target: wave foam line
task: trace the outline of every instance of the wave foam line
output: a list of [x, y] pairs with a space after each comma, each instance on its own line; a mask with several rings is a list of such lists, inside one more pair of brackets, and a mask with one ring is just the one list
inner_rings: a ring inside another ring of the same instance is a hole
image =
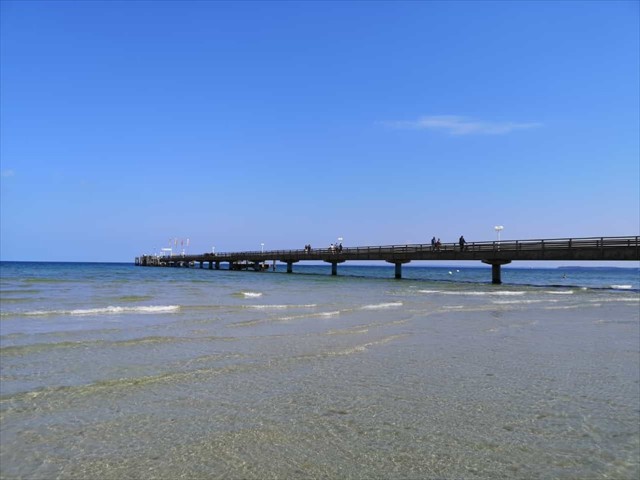
[[640, 302], [640, 297], [624, 297], [622, 298], [601, 298], [594, 300], [589, 300], [590, 303], [600, 303], [605, 302], [603, 303], [617, 302], [632, 303], [636, 303]]
[[557, 299], [531, 299], [527, 300], [495, 300], [490, 303], [500, 305], [519, 304], [524, 304], [547, 303], [556, 303], [560, 301]]
[[518, 296], [523, 295], [527, 292], [521, 291], [500, 291], [496, 292], [474, 291], [456, 291], [434, 290], [418, 290], [419, 293], [427, 293], [429, 294], [434, 293], [446, 295], [452, 295], [475, 296], [483, 296], [487, 295], [496, 296]]
[[260, 297], [263, 295], [261, 292], [242, 292], [242, 295], [249, 298]]
[[13, 313], [11, 315], [28, 316], [66, 315], [75, 315], [79, 316], [88, 315], [115, 314], [130, 313], [139, 314], [162, 313], [170, 313], [178, 311], [181, 307], [177, 305], [171, 305], [167, 306], [136, 306], [129, 307], [111, 306], [99, 308], [64, 310], [42, 310]]
[[262, 324], [284, 322], [288, 322], [294, 320], [322, 317], [338, 316], [342, 313], [339, 311], [330, 311], [328, 312], [322, 312], [312, 313], [297, 315], [288, 316], [276, 318], [250, 320], [231, 323], [226, 326], [229, 327], [245, 327], [254, 326]]
[[84, 348], [115, 347], [127, 347], [151, 344], [172, 343], [192, 341], [193, 339], [186, 337], [173, 337], [152, 336], [123, 340], [114, 340], [116, 341], [102, 340], [68, 341], [52, 343], [40, 343], [2, 347], [1, 351], [3, 356], [15, 356], [53, 350], [63, 349]]
[[404, 304], [401, 302], [390, 302], [388, 303], [374, 304], [362, 306], [361, 309], [364, 310], [373, 310], [390, 308], [402, 306]]
[[260, 309], [277, 309], [298, 308], [313, 308], [317, 307], [317, 304], [295, 305], [283, 305], [273, 304], [271, 305], [245, 305], [241, 308]]
[[[584, 303], [579, 305], [574, 305], [556, 306], [552, 306], [544, 307], [545, 310], [567, 310], [572, 309], [583, 308], [585, 307]], [[602, 305], [599, 304], [593, 304], [591, 306], [597, 307]]]
[[297, 315], [289, 316], [278, 319], [280, 321], [288, 321], [292, 320], [308, 318], [325, 317], [338, 316], [342, 312], [338, 311], [327, 311], [329, 312], [308, 313], [310, 314]]
[[234, 296], [246, 298], [257, 298], [262, 296], [263, 294], [262, 292], [242, 291], [238, 292], [231, 295]]
[[195, 378], [209, 381], [211, 377], [243, 371], [269, 368], [267, 364], [246, 364], [234, 364], [222, 367], [209, 367], [190, 370], [171, 372], [164, 372], [138, 377], [115, 378], [103, 380], [81, 385], [68, 385], [44, 387], [35, 390], [5, 395], [0, 395], [0, 406], [6, 409], [3, 404], [18, 403], [18, 407], [12, 407], [15, 412], [36, 410], [33, 400], [37, 398], [45, 398], [59, 394], [68, 399], [69, 392], [83, 395], [98, 394], [103, 397], [105, 392], [128, 391], [134, 388], [145, 388], [160, 383], [166, 383], [175, 384], [182, 381], [193, 382]]
[[354, 346], [343, 350], [326, 352], [323, 356], [339, 356], [350, 355], [355, 353], [359, 353], [363, 352], [372, 347], [383, 345], [397, 339], [409, 336], [406, 334], [399, 334], [386, 337], [379, 340], [370, 342], [363, 344]]

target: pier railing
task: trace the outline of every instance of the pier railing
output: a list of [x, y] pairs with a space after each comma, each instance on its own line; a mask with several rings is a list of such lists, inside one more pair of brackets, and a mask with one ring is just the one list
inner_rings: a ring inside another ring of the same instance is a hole
[[509, 240], [472, 242], [466, 242], [462, 250], [458, 242], [450, 242], [439, 245], [425, 244], [409, 244], [376, 246], [344, 247], [340, 252], [335, 248], [314, 248], [310, 250], [298, 249], [259, 251], [224, 252], [215, 254], [206, 254], [215, 258], [244, 257], [253, 259], [296, 256], [304, 258], [311, 256], [379, 256], [400, 254], [454, 252], [498, 253], [515, 252], [528, 252], [559, 251], [629, 248], [640, 248], [640, 236], [625, 236], [621, 237], [558, 238], [553, 239]]

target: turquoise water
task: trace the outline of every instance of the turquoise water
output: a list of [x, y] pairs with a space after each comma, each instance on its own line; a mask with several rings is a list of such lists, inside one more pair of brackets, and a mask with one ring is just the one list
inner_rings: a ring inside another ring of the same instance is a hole
[[584, 269], [576, 270], [503, 268], [503, 286], [490, 285], [490, 269], [403, 267], [403, 280], [393, 280], [393, 267], [338, 266], [338, 277], [330, 276], [330, 266], [294, 265], [294, 272], [237, 272], [176, 268], [145, 268], [124, 264], [48, 264], [3, 262], [0, 271], [0, 477], [37, 479], [242, 478], [636, 478], [640, 473], [640, 290], [638, 269]]

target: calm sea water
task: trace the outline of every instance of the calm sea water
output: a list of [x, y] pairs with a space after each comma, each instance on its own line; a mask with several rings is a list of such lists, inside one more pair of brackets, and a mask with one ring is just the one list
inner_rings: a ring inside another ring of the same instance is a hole
[[121, 264], [62, 264], [2, 263], [0, 290], [0, 477], [4, 479], [209, 479], [332, 478], [377, 479], [595, 478], [636, 479], [640, 473], [640, 285], [638, 269], [609, 270], [503, 269], [503, 286], [491, 286], [489, 268], [403, 268], [403, 280], [393, 280], [393, 267], [338, 266], [338, 277], [330, 276], [330, 266], [294, 266], [294, 273], [210, 271], [206, 269], [144, 268]]

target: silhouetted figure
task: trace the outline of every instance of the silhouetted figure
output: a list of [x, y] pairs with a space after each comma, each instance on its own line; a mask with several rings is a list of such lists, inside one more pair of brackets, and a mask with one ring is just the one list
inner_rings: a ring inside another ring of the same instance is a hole
[[431, 247], [432, 251], [435, 250], [436, 239], [435, 235], [431, 240]]
[[460, 250], [461, 252], [464, 251], [466, 240], [465, 241], [464, 236], [461, 236], [459, 239]]

